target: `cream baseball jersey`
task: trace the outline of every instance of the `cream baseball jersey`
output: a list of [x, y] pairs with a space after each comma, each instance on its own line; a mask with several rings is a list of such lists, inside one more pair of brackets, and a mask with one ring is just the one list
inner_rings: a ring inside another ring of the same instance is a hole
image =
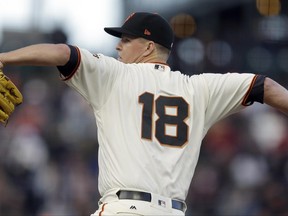
[[113, 58], [101, 54], [93, 55], [89, 51], [70, 46], [72, 56], [66, 66], [59, 68], [67, 84], [81, 94], [90, 105], [93, 110], [96, 120], [99, 145], [99, 191], [101, 195], [112, 189], [129, 188], [152, 192], [171, 198], [185, 200], [198, 158], [202, 140], [208, 130], [214, 123], [254, 102], [259, 95], [259, 87], [264, 83], [264, 78], [258, 75], [233, 73], [221, 74], [203, 74], [188, 76], [176, 71], [171, 71], [168, 65], [152, 63], [125, 64]]

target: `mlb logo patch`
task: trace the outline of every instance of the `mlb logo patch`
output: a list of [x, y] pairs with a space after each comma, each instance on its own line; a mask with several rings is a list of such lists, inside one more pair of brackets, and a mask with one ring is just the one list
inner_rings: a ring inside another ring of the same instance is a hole
[[164, 207], [166, 207], [166, 202], [162, 200], [158, 200], [158, 205]]
[[165, 71], [165, 66], [161, 65], [157, 65], [159, 64], [155, 65], [155, 67], [154, 67], [156, 70]]

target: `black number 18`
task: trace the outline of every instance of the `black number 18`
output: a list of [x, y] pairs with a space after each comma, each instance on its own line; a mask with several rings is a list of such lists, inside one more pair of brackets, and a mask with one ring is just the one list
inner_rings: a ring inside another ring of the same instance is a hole
[[[166, 145], [180, 147], [186, 143], [188, 139], [188, 125], [184, 121], [188, 116], [189, 110], [189, 106], [187, 102], [181, 97], [175, 97], [159, 96], [154, 102], [154, 95], [150, 93], [146, 92], [139, 96], [139, 103], [143, 104], [142, 115], [142, 123], [141, 134], [142, 138], [147, 139], [152, 139], [153, 129], [153, 125], [154, 103], [155, 101], [155, 111], [159, 118], [155, 122], [155, 137], [161, 144]], [[166, 126], [172, 126], [176, 128], [176, 135], [168, 135], [166, 132]], [[170, 107], [177, 111], [174, 115], [167, 113], [166, 109]]]

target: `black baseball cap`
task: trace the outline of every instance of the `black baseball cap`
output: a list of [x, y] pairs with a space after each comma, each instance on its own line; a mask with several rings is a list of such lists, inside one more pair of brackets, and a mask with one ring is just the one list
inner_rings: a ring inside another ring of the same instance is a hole
[[103, 29], [109, 34], [120, 38], [124, 34], [144, 38], [155, 42], [171, 50], [173, 44], [174, 38], [173, 30], [170, 25], [163, 17], [156, 13], [139, 12], [135, 12], [128, 16], [124, 23], [121, 27], [107, 27]]

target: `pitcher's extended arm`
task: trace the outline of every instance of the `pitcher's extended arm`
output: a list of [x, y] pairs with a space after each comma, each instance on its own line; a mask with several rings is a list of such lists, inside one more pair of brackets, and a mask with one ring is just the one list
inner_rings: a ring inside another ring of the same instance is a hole
[[269, 105], [281, 111], [287, 115], [288, 115], [288, 90], [273, 80], [269, 78], [266, 78], [264, 84], [264, 102]]
[[6, 65], [21, 65], [42, 66], [59, 66], [64, 65], [68, 62], [70, 55], [70, 50], [67, 44], [35, 44], [11, 51], [10, 52], [0, 53], [0, 68]]

